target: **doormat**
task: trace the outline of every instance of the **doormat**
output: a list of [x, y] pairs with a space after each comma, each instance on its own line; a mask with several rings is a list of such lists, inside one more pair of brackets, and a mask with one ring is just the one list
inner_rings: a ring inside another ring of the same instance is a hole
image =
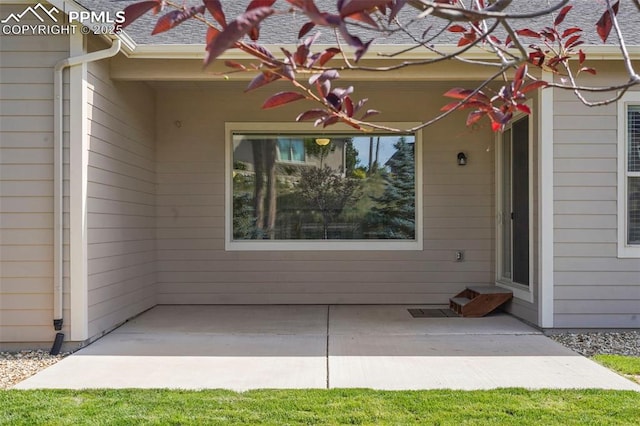
[[437, 318], [454, 317], [458, 317], [459, 315], [449, 309], [423, 309], [413, 308], [408, 310], [412, 317], [417, 318]]

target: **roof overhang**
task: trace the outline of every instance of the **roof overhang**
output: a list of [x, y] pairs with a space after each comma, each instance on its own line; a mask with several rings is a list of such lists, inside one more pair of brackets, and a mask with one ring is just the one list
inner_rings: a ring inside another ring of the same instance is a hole
[[[111, 60], [111, 74], [114, 79], [125, 80], [170, 81], [188, 80], [193, 81], [207, 81], [231, 78], [236, 81], [248, 80], [254, 77], [254, 73], [238, 73], [228, 74], [232, 70], [224, 65], [225, 60], [231, 60], [247, 65], [252, 62], [257, 62], [254, 58], [238, 49], [230, 49], [203, 71], [202, 65], [205, 54], [205, 45], [137, 45], [127, 58], [120, 56]], [[397, 69], [390, 73], [382, 73], [364, 69], [340, 71], [345, 80], [361, 81], [390, 80], [415, 81], [443, 81], [484, 80], [496, 71], [495, 66], [480, 65], [453, 59], [427, 64], [413, 65]], [[410, 50], [408, 45], [376, 45], [359, 61], [359, 67], [382, 68], [412, 61], [426, 61], [439, 58], [442, 54], [455, 53], [458, 48], [452, 45], [438, 46], [440, 54], [422, 49]], [[619, 49], [612, 46], [588, 46], [584, 49], [589, 59], [610, 63], [622, 63], [622, 56]], [[464, 58], [489, 63], [497, 63], [496, 57], [491, 52], [478, 48], [474, 48], [465, 53]], [[268, 49], [276, 54], [282, 46], [294, 52], [297, 46], [289, 45], [281, 46], [267, 45]], [[634, 46], [629, 49], [633, 60], [640, 59], [640, 46]], [[314, 50], [320, 51], [328, 46], [317, 45]], [[347, 58], [353, 58], [352, 52], [347, 52]], [[532, 68], [531, 72], [538, 74], [539, 70]]]
[[[363, 56], [363, 60], [385, 60], [394, 61], [435, 59], [443, 54], [454, 54], [459, 48], [454, 45], [438, 45], [437, 48], [440, 54], [426, 49], [411, 49], [414, 45], [399, 45], [373, 45], [367, 54]], [[155, 59], [203, 59], [205, 55], [205, 44], [154, 44], [152, 45], [136, 45], [134, 50], [128, 55], [134, 58]], [[590, 60], [623, 60], [620, 48], [614, 45], [588, 45], [581, 47]], [[496, 55], [486, 49], [478, 48], [473, 48], [463, 54], [465, 59], [482, 60], [496, 60]], [[227, 60], [250, 60], [251, 56], [237, 49], [232, 49], [221, 55], [220, 59]], [[294, 52], [297, 46], [293, 45], [265, 45], [266, 48], [273, 52], [279, 52], [282, 47]], [[640, 46], [627, 46], [628, 50], [632, 60], [640, 60]], [[330, 46], [326, 45], [314, 45], [315, 49], [319, 51]]]

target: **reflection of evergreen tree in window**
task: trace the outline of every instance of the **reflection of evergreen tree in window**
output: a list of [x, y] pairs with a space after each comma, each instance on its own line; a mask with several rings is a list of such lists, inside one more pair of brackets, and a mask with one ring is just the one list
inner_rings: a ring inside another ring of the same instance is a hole
[[373, 198], [377, 205], [372, 208], [368, 216], [368, 222], [377, 238], [392, 239], [415, 239], [415, 169], [414, 144], [407, 143], [403, 136], [395, 145], [396, 151], [386, 163], [389, 172], [385, 174], [384, 178], [386, 185], [384, 192], [379, 198]]
[[246, 192], [234, 193], [233, 196], [233, 237], [235, 240], [248, 239], [252, 239], [256, 238], [255, 218], [253, 204], [253, 198], [252, 194]]
[[353, 173], [357, 166], [359, 162], [358, 156], [359, 154], [358, 150], [354, 146], [352, 138], [350, 138], [345, 141], [345, 162], [346, 176], [353, 177]]

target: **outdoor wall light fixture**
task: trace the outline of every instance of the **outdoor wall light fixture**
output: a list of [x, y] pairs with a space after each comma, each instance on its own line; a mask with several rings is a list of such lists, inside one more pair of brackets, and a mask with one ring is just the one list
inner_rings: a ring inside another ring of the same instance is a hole
[[464, 152], [459, 152], [457, 155], [457, 163], [459, 166], [463, 166], [467, 164], [467, 157]]
[[315, 138], [315, 143], [320, 146], [325, 146], [329, 144], [331, 140], [328, 138], [317, 138], [316, 140]]

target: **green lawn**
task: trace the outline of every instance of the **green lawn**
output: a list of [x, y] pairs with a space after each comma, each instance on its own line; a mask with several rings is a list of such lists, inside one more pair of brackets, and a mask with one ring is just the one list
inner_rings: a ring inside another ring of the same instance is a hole
[[83, 424], [154, 424], [163, 425], [206, 424], [242, 425], [265, 424], [384, 424], [405, 425], [409, 424], [468, 425], [478, 424], [539, 425], [595, 425], [618, 424], [636, 425], [640, 416], [640, 393], [629, 391], [582, 390], [578, 391], [504, 389], [489, 391], [379, 391], [359, 390], [264, 390], [241, 393], [220, 390], [202, 391], [134, 390], [57, 391], [53, 390], [21, 391], [14, 390], [0, 391], [0, 424], [23, 425], [46, 424], [50, 425]]
[[595, 355], [593, 359], [605, 366], [621, 374], [628, 376], [635, 376], [636, 381], [640, 375], [640, 357], [625, 356], [619, 355]]

